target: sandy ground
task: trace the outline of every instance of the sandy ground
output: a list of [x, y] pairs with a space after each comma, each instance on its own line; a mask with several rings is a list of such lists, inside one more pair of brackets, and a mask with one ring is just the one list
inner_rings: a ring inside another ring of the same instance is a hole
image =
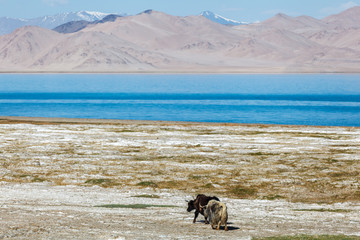
[[[328, 205], [293, 203], [281, 201], [253, 200], [222, 198], [229, 208], [229, 232], [212, 230], [210, 226], [204, 224], [203, 217], [199, 217], [196, 224], [192, 223], [193, 213], [187, 213], [185, 199], [191, 199], [190, 195], [178, 191], [142, 189], [113, 189], [97, 187], [55, 186], [46, 183], [16, 184], [3, 183], [0, 187], [1, 216], [0, 239], [143, 239], [250, 239], [255, 236], [267, 236], [289, 234], [339, 234], [360, 235], [360, 216], [360, 203], [344, 203]], [[97, 205], [108, 204], [134, 204], [136, 203], [157, 204], [161, 205], [165, 204], [178, 206], [168, 208], [126, 209], [116, 208], [112, 209], [93, 207]], [[317, 209], [315, 208], [338, 209], [347, 209], [351, 212], [315, 212], [296, 211], [296, 209]], [[133, 197], [140, 194], [158, 194], [159, 199], [138, 198]]]
[[[6, 118], [0, 117], [0, 239], [247, 239], [264, 236], [303, 234], [339, 234], [360, 236], [360, 204], [358, 196], [359, 184], [358, 172], [360, 132], [359, 128], [242, 125], [230, 124], [210, 124], [97, 120]], [[193, 214], [186, 212], [186, 202], [201, 192], [218, 196], [227, 204], [229, 213], [229, 231], [216, 231], [204, 224], [203, 217], [199, 216], [197, 224], [192, 224]], [[156, 207], [141, 209], [96, 207], [105, 204], [139, 204], [172, 205], [164, 208]], [[250, 191], [244, 194], [226, 186], [235, 186], [236, 190], [244, 181]], [[138, 197], [145, 194], [158, 196], [158, 198]], [[277, 197], [269, 201], [272, 192]], [[108, 180], [99, 184], [93, 181]], [[320, 189], [330, 189], [326, 193]], [[274, 165], [269, 169], [269, 163]]]

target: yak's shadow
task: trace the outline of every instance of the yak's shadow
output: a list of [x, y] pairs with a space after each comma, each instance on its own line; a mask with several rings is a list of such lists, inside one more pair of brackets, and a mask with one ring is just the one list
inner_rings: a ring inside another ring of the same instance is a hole
[[[239, 229], [241, 228], [234, 226], [230, 226], [234, 223], [231, 222], [226, 223], [228, 224], [228, 231], [240, 230]], [[203, 224], [205, 224], [205, 220], [198, 220], [200, 221], [196, 221]], [[220, 230], [225, 230], [225, 227], [224, 226], [220, 226]]]
[[[228, 226], [228, 231], [233, 231], [238, 230], [241, 228], [233, 226]], [[224, 229], [223, 225], [222, 227], [219, 228], [223, 230], [224, 230]]]

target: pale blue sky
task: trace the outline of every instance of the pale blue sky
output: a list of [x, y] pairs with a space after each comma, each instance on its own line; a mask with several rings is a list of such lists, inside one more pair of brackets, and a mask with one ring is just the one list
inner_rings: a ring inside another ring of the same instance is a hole
[[82, 10], [97, 11], [108, 13], [119, 13], [136, 14], [147, 9], [152, 9], [165, 12], [169, 14], [180, 16], [196, 15], [205, 10], [209, 10], [219, 14], [225, 17], [241, 21], [253, 22], [258, 20], [262, 21], [280, 12], [293, 16], [306, 15], [312, 16], [318, 18], [322, 18], [329, 15], [340, 12], [352, 6], [360, 5], [360, 0], [0, 0], [0, 17], [31, 18], [65, 12]]

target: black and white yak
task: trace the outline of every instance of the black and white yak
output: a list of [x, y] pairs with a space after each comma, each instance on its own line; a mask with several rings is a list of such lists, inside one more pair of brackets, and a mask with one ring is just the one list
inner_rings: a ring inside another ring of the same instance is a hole
[[214, 230], [216, 225], [216, 230], [219, 230], [221, 225], [225, 225], [225, 231], [228, 231], [227, 224], [228, 217], [227, 208], [225, 204], [216, 200], [210, 200], [207, 205], [203, 206], [202, 204], [200, 207], [204, 212], [204, 216], [206, 220], [208, 218], [211, 225]]

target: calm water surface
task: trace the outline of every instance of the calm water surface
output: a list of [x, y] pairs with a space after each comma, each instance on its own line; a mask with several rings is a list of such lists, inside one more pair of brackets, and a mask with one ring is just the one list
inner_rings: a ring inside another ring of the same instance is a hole
[[306, 75], [302, 74], [286, 75], [186, 75], [102, 74], [1, 74], [0, 78], [0, 116], [9, 116], [55, 117], [152, 120], [220, 122], [279, 124], [341, 126], [360, 126], [360, 75]]

